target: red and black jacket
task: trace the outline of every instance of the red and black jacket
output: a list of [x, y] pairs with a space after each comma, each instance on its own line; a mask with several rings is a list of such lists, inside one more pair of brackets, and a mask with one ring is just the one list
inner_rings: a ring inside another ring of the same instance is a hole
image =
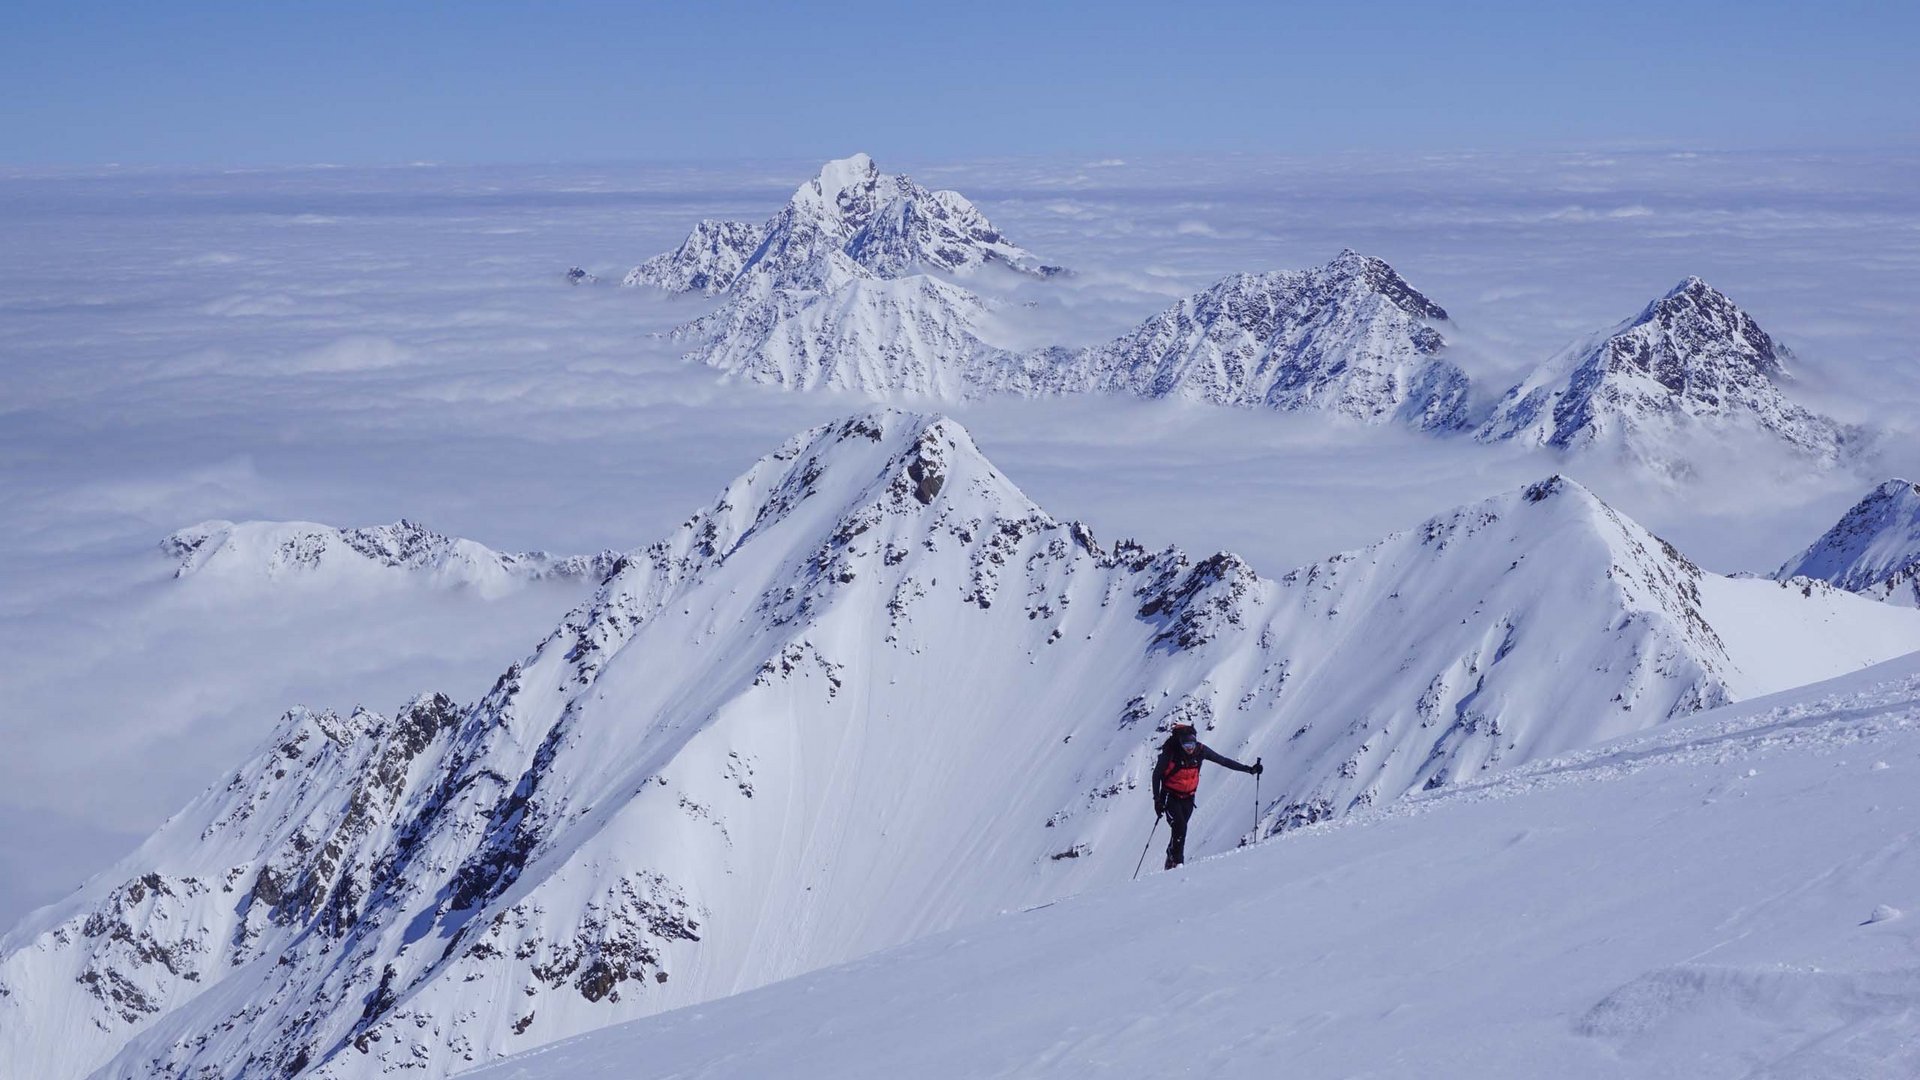
[[1153, 772], [1152, 783], [1155, 803], [1158, 807], [1166, 796], [1191, 798], [1197, 790], [1201, 765], [1208, 761], [1242, 772], [1251, 772], [1251, 767], [1221, 755], [1196, 740], [1191, 753], [1182, 747], [1182, 735], [1176, 734], [1169, 737], [1163, 744]]

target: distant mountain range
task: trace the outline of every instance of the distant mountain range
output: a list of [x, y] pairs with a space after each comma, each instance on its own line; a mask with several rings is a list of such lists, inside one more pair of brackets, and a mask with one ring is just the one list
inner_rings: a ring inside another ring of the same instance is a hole
[[1847, 460], [1867, 442], [1867, 433], [1816, 414], [1788, 397], [1790, 354], [1728, 298], [1698, 278], [1687, 279], [1632, 318], [1566, 349], [1502, 394], [1489, 415], [1476, 414], [1468, 375], [1448, 357], [1449, 315], [1382, 260], [1348, 250], [1316, 269], [1231, 275], [1102, 345], [1015, 351], [995, 342], [992, 324], [1007, 315], [1002, 303], [967, 288], [967, 280], [994, 267], [1039, 280], [1065, 273], [1007, 239], [965, 197], [884, 173], [864, 154], [829, 163], [765, 224], [702, 221], [679, 248], [650, 259], [626, 275], [626, 283], [722, 297], [721, 307], [674, 330], [689, 358], [741, 378], [793, 388], [849, 390], [874, 396], [956, 400], [985, 395], [1115, 394], [1332, 415], [1366, 424], [1394, 423], [1437, 434], [1468, 432], [1482, 442], [1518, 442], [1572, 452], [1603, 450], [1667, 473], [1684, 474], [1689, 466], [1675, 440], [1754, 433], [1825, 465]]
[[[724, 996], [978, 918], [1127, 877], [1150, 820], [1146, 772], [1169, 724], [1186, 720], [1223, 753], [1267, 762], [1257, 806], [1241, 777], [1209, 779], [1190, 847], [1198, 855], [1665, 722], [1694, 711], [1920, 649], [1920, 613], [1833, 590], [1713, 575], [1573, 481], [1555, 475], [1275, 578], [1232, 556], [1108, 543], [1033, 504], [952, 419], [877, 409], [802, 433], [764, 458], [666, 537], [611, 562], [599, 590], [471, 704], [428, 692], [393, 713], [294, 708], [244, 761], [113, 868], [0, 939], [0, 1058], [23, 1077], [434, 1077], [619, 1021]], [[418, 576], [511, 563], [423, 530], [207, 525], [171, 543], [186, 572], [315, 573], [336, 565]]]
[[618, 557], [611, 551], [589, 556], [555, 556], [545, 552], [501, 553], [469, 539], [450, 537], [405, 519], [390, 525], [345, 529], [307, 522], [249, 522], [209, 521], [174, 532], [161, 543], [162, 552], [178, 561], [175, 577], [305, 581], [333, 589], [352, 582], [403, 576], [410, 581], [496, 593], [526, 582], [552, 578], [593, 579], [603, 578]]

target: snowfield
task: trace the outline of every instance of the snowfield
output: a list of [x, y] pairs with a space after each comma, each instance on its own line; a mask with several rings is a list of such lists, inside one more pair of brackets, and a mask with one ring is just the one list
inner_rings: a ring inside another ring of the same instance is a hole
[[[1703, 714], [1679, 725], [1267, 841], [1258, 846], [979, 923], [750, 993], [597, 1032], [467, 1074], [478, 1080], [626, 1080], [647, 1077], [1267, 1077], [1688, 1078], [1908, 1078], [1920, 1071], [1920, 860], [1913, 825], [1920, 801], [1920, 654], [1807, 688]], [[1224, 794], [1201, 813], [1230, 816], [1237, 800]]]

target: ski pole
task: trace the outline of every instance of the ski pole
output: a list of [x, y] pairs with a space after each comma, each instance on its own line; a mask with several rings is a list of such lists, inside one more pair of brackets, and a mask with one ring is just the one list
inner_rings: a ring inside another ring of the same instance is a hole
[[[1253, 808], [1253, 828], [1250, 843], [1257, 843], [1259, 839], [1259, 829], [1260, 809], [1259, 786], [1262, 772], [1256, 771], [1255, 776], [1256, 787]], [[1263, 768], [1260, 757], [1256, 757], [1256, 768]]]
[[1161, 816], [1157, 813], [1150, 831], [1146, 844], [1143, 848], [1142, 854], [1138, 862], [1132, 879], [1136, 881], [1147, 853], [1151, 846]]

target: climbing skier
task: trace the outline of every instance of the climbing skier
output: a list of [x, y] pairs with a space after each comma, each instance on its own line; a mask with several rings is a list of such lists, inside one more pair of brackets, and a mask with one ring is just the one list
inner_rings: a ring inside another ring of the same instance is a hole
[[1166, 870], [1183, 864], [1186, 832], [1194, 807], [1201, 765], [1207, 760], [1238, 771], [1258, 775], [1264, 771], [1259, 758], [1250, 766], [1223, 756], [1198, 741], [1195, 729], [1191, 724], [1175, 723], [1162, 746], [1153, 772], [1152, 785], [1156, 815], [1167, 818], [1171, 836], [1166, 852]]

